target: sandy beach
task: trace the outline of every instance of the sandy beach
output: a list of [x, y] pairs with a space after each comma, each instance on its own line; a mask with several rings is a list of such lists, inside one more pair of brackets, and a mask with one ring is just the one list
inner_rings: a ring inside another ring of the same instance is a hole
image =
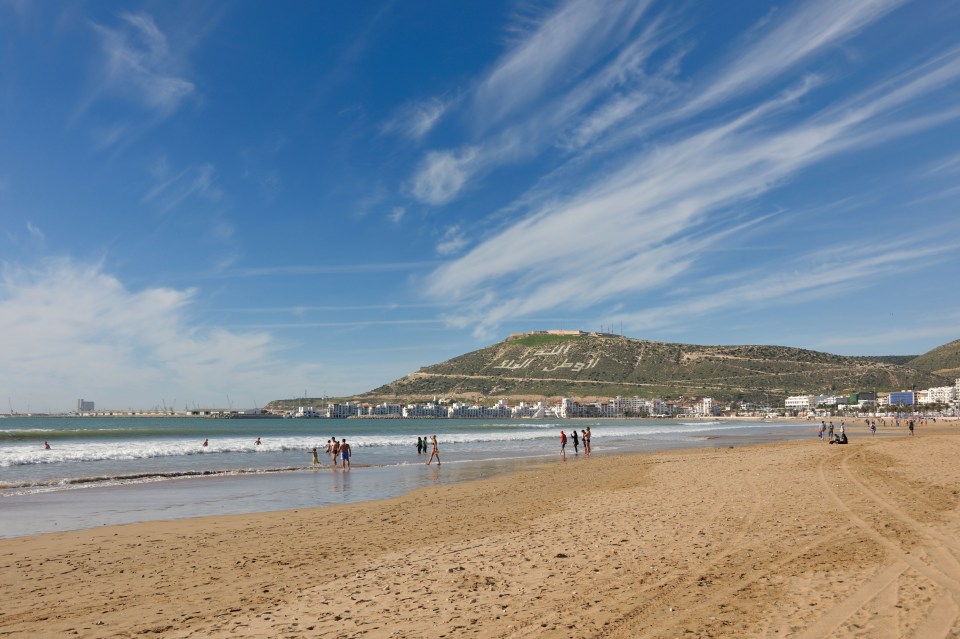
[[165, 637], [771, 637], [956, 637], [960, 633], [960, 428], [956, 423], [917, 427], [917, 437], [871, 437], [859, 426], [846, 447], [810, 441], [572, 460], [539, 465], [519, 474], [420, 490], [396, 499], [317, 509], [145, 523], [0, 540], [0, 636]]

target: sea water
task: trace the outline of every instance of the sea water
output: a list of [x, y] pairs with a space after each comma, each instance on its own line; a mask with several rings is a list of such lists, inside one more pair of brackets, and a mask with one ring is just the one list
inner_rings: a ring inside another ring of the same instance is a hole
[[[559, 434], [591, 428], [594, 455], [810, 437], [810, 425], [775, 421], [593, 420], [292, 419], [92, 418], [0, 418], [0, 537], [149, 520], [310, 507], [392, 497], [422, 486], [468, 480], [516, 470], [534, 461], [559, 459]], [[324, 451], [329, 438], [346, 439], [353, 451], [351, 472], [334, 471]], [[416, 439], [437, 435], [444, 469], [424, 465], [429, 454], [417, 454]], [[567, 445], [567, 461], [584, 461], [583, 449], [575, 456], [571, 439]], [[311, 449], [317, 448], [322, 468], [313, 468]]]

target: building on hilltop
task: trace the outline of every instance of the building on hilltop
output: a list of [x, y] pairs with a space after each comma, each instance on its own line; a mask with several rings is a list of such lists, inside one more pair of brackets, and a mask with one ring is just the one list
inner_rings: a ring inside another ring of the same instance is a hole
[[88, 401], [81, 398], [77, 402], [77, 412], [83, 413], [84, 412], [91, 412], [95, 411], [95, 401]]

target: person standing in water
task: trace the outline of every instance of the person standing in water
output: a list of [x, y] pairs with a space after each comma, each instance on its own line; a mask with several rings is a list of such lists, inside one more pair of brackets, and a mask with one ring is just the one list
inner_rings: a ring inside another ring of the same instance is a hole
[[340, 452], [340, 444], [334, 436], [332, 442], [331, 455], [334, 467], [337, 467], [337, 459]]
[[314, 466], [319, 466], [320, 464], [318, 456], [318, 452], [316, 447], [313, 447], [312, 452], [312, 462]]
[[438, 462], [438, 467], [440, 464], [440, 457], [437, 439], [435, 434], [431, 438], [432, 449], [430, 457], [426, 463], [428, 466], [432, 461], [435, 456]]
[[588, 457], [592, 453], [591, 443], [591, 431], [590, 426], [587, 426], [583, 438], [585, 453]]
[[572, 439], [575, 452], [575, 455], [578, 455], [578, 447], [579, 443], [577, 430], [573, 428], [572, 433]]
[[418, 455], [422, 454], [423, 450], [423, 442], [422, 438], [418, 436], [417, 443], [417, 451]]
[[348, 470], [350, 466], [351, 449], [345, 438], [340, 442], [340, 452], [343, 470]]

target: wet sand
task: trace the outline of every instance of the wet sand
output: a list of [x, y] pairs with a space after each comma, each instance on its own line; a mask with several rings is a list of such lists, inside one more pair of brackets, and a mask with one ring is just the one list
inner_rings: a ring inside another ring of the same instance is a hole
[[917, 437], [870, 437], [861, 427], [849, 429], [851, 445], [833, 446], [815, 440], [718, 449], [697, 449], [547, 463], [508, 476], [423, 489], [389, 500], [313, 509], [144, 523], [0, 540], [0, 636], [177, 637], [554, 637], [951, 637], [960, 634], [960, 430], [956, 423], [917, 427]]

